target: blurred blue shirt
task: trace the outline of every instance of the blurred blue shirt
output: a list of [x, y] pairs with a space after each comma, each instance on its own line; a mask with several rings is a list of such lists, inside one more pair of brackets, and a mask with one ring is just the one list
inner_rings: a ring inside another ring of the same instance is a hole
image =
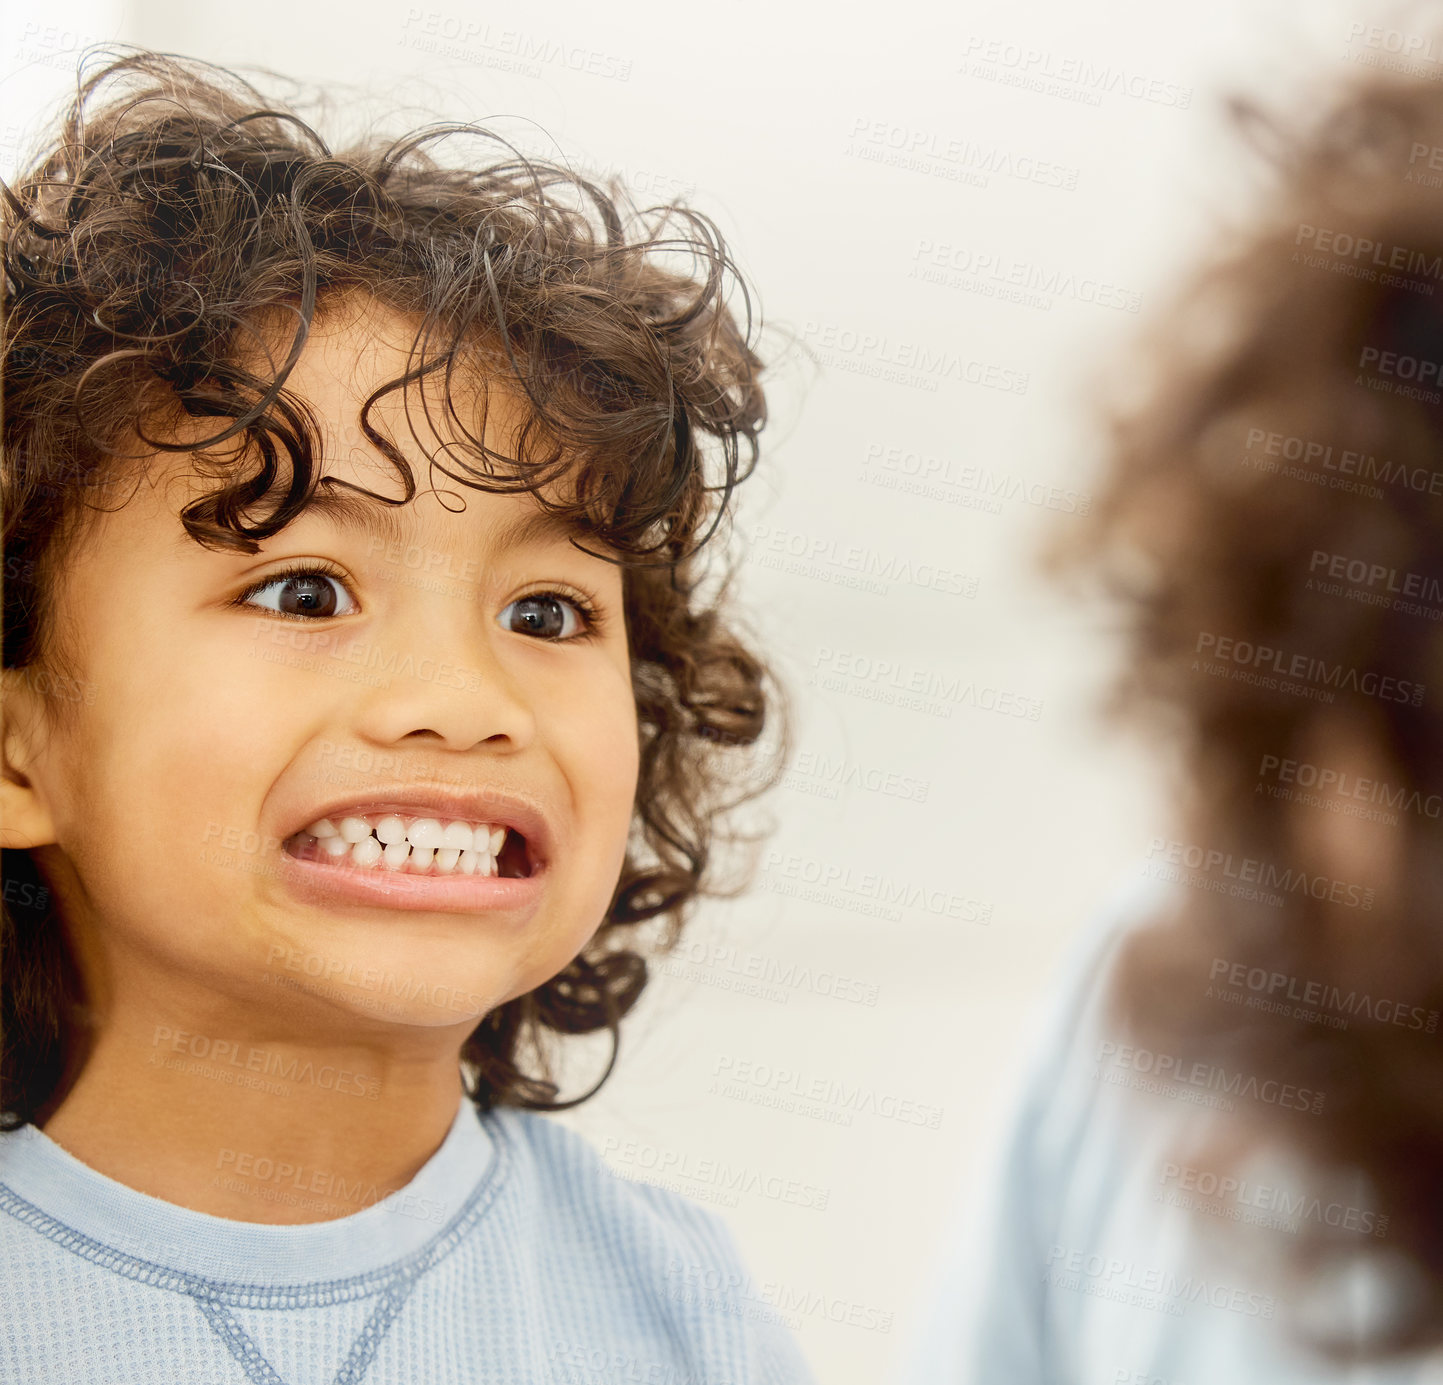
[[[1259, 1100], [1284, 1102], [1304, 1121], [1322, 1097], [1211, 1064], [1196, 1065], [1136, 1046], [1106, 1012], [1105, 985], [1127, 932], [1159, 916], [1183, 886], [1146, 879], [1125, 884], [1073, 948], [988, 1170], [949, 1236], [923, 1327], [903, 1357], [894, 1385], [1338, 1385], [1435, 1385], [1443, 1380], [1443, 1359], [1350, 1367], [1330, 1363], [1305, 1347], [1294, 1328], [1324, 1328], [1356, 1342], [1404, 1287], [1388, 1273], [1386, 1221], [1375, 1214], [1361, 1179], [1311, 1176], [1285, 1151], [1252, 1152], [1240, 1165], [1220, 1156], [1218, 1145]], [[1381, 1255], [1350, 1254], [1343, 1269], [1303, 1287], [1284, 1276], [1284, 1256], [1305, 1220], [1338, 1229], [1345, 1245]], [[1227, 1024], [1227, 1001], [1219, 997], [1219, 1023]]]

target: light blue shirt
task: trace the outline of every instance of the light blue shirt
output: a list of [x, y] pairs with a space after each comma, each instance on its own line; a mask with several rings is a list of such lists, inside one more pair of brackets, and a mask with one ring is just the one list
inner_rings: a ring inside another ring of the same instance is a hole
[[[1443, 1385], [1443, 1362], [1436, 1358], [1349, 1367], [1332, 1365], [1304, 1347], [1296, 1328], [1323, 1323], [1336, 1335], [1355, 1340], [1401, 1290], [1365, 1252], [1387, 1249], [1386, 1231], [1358, 1178], [1325, 1180], [1282, 1150], [1257, 1151], [1237, 1167], [1216, 1153], [1215, 1139], [1260, 1101], [1285, 1101], [1305, 1120], [1320, 1095], [1272, 1084], [1244, 1069], [1189, 1062], [1139, 1047], [1106, 1012], [1105, 989], [1119, 946], [1132, 928], [1158, 916], [1182, 887], [1146, 880], [1122, 888], [1072, 951], [1012, 1110], [980, 1185], [966, 1199], [935, 1276], [925, 1324], [903, 1356], [893, 1385], [1380, 1385]], [[1285, 1277], [1286, 1251], [1306, 1219], [1337, 1228], [1352, 1257], [1342, 1272], [1304, 1287]], [[1227, 1024], [1229, 1003], [1246, 1003], [1246, 993], [1219, 1001], [1219, 1023]]]
[[[667, 1191], [617, 1177], [581, 1138], [545, 1116], [504, 1108], [482, 1117], [464, 1097], [444, 1143], [405, 1188], [357, 1213], [337, 1219], [288, 1226], [240, 1222], [182, 1208], [119, 1184], [77, 1161], [33, 1125], [0, 1135], [0, 1384], [9, 1385], [515, 1385], [810, 1385], [812, 1378], [785, 1324], [741, 1266], [731, 1237], [717, 1215]], [[304, 1198], [316, 1177], [255, 1163], [245, 1170], [249, 1186], [285, 1199]], [[225, 1160], [216, 1177], [234, 1176]]]

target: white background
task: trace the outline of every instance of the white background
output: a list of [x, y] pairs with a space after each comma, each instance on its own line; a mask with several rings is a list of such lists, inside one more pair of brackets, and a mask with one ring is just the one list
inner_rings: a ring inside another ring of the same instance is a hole
[[[1104, 730], [1094, 711], [1112, 651], [1099, 617], [1039, 583], [1030, 564], [1046, 527], [1078, 520], [1037, 500], [1095, 488], [1096, 402], [1132, 384], [1126, 344], [1186, 266], [1252, 206], [1259, 179], [1226, 130], [1222, 99], [1241, 92], [1287, 112], [1386, 53], [1389, 40], [1354, 26], [1421, 30], [1403, 11], [1324, 0], [1220, 0], [1188, 7], [1130, 0], [860, 5], [631, 3], [621, 8], [554, 0], [521, 8], [383, 0], [90, 4], [12, 6], [3, 31], [0, 167], [11, 174], [37, 121], [72, 83], [79, 48], [116, 38], [240, 67], [259, 64], [383, 110], [404, 103], [414, 120], [474, 118], [591, 173], [616, 170], [643, 204], [682, 192], [719, 222], [762, 301], [774, 423], [761, 471], [741, 489], [735, 536], [745, 560], [738, 593], [753, 630], [796, 698], [796, 770], [762, 806], [776, 825], [753, 889], [736, 902], [706, 904], [629, 1025], [620, 1069], [601, 1095], [568, 1117], [628, 1176], [658, 1177], [718, 1209], [737, 1233], [762, 1300], [785, 1305], [820, 1381], [855, 1385], [880, 1379], [914, 1329], [951, 1207], [967, 1187], [1061, 948], [1115, 887], [1140, 874], [1153, 838], [1169, 832], [1161, 781], [1146, 750]], [[858, 671], [881, 661], [956, 693], [941, 716], [869, 698], [888, 677], [818, 684], [840, 656]], [[838, 1089], [827, 1120], [726, 1094], [715, 1079], [740, 1072], [752, 1098], [819, 1081]], [[862, 877], [871, 873], [922, 902], [874, 916]], [[884, 572], [913, 571], [876, 591], [847, 585], [849, 555]], [[1042, 704], [1037, 720], [982, 709], [1000, 691]], [[850, 888], [807, 899], [806, 877], [850, 869]], [[1036, 302], [1006, 302], [996, 290], [1009, 279], [1033, 283]], [[930, 458], [941, 493], [915, 493], [917, 458]], [[951, 283], [917, 277], [937, 254], [953, 267]], [[1025, 394], [967, 381], [988, 370], [996, 381], [1026, 380]], [[902, 380], [864, 373], [887, 358]], [[919, 369], [923, 359], [960, 362], [957, 371]], [[883, 161], [901, 145], [921, 166]]]

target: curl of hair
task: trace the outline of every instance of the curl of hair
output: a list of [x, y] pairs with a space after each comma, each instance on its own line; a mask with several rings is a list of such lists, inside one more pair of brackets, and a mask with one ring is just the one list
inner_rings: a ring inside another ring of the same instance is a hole
[[[413, 440], [425, 449], [409, 403], [419, 393], [431, 436], [449, 440], [426, 454], [431, 471], [473, 490], [532, 496], [607, 545], [622, 571], [641, 751], [631, 842], [610, 907], [593, 939], [561, 974], [484, 1018], [462, 1049], [469, 1091], [476, 1103], [558, 1107], [543, 1037], [611, 1030], [639, 999], [648, 977], [636, 927], [660, 918], [669, 945], [700, 894], [724, 895], [712, 858], [728, 811], [774, 784], [788, 741], [781, 688], [724, 617], [724, 592], [706, 599], [700, 555], [756, 461], [765, 412], [750, 295], [712, 221], [680, 203], [639, 212], [621, 193], [520, 153], [486, 128], [441, 123], [388, 143], [372, 139], [333, 153], [315, 130], [231, 72], [193, 60], [128, 49], [82, 79], [55, 139], [3, 197], [5, 666], [51, 691], [55, 716], [68, 712], [49, 608], [64, 550], [108, 490], [154, 454], [193, 453], [196, 472], [217, 485], [182, 511], [184, 529], [200, 545], [249, 553], [303, 513], [320, 486], [350, 484], [322, 476], [316, 420], [285, 384], [317, 313], [344, 294], [362, 294], [417, 325], [406, 372], [364, 401], [360, 430], [400, 477], [402, 498], [362, 492], [382, 504], [406, 504], [418, 489], [408, 461], [370, 419], [378, 398], [400, 391]], [[0, 1125], [22, 1125], [56, 1104], [84, 1053], [86, 1010], [46, 884], [26, 851], [4, 850], [5, 907], [0, 918]], [[498, 380], [529, 403], [509, 457], [483, 444], [486, 381]], [[769, 712], [781, 718], [782, 740], [766, 765], [751, 765]], [[463, 140], [486, 155], [463, 168], [441, 158]], [[272, 358], [275, 322], [288, 323], [289, 344]], [[189, 419], [184, 439], [164, 424]]]

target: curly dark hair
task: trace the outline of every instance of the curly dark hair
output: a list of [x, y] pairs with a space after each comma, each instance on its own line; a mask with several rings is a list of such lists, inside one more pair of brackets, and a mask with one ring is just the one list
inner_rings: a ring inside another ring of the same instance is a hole
[[[713, 589], [700, 553], [727, 513], [734, 487], [754, 470], [765, 413], [751, 297], [712, 221], [680, 203], [639, 211], [614, 181], [608, 191], [557, 164], [533, 160], [477, 125], [436, 124], [389, 143], [374, 136], [336, 153], [296, 114], [232, 72], [189, 58], [125, 48], [82, 77], [55, 137], [4, 197], [4, 668], [44, 672], [53, 654], [47, 610], [55, 575], [99, 488], [137, 467], [136, 436], [150, 455], [202, 450], [203, 475], [219, 484], [181, 512], [185, 529], [199, 545], [252, 552], [304, 512], [320, 486], [348, 483], [319, 476], [316, 422], [285, 384], [318, 309], [357, 290], [418, 325], [406, 375], [376, 390], [361, 407], [360, 429], [403, 480], [405, 504], [417, 493], [409, 463], [368, 418], [377, 398], [421, 384], [427, 418], [438, 396], [451, 442], [428, 462], [454, 482], [499, 495], [525, 492], [607, 546], [622, 571], [641, 753], [630, 846], [603, 924], [578, 957], [551, 981], [487, 1014], [461, 1050], [468, 1092], [482, 1110], [500, 1103], [559, 1110], [552, 1073], [546, 1034], [612, 1033], [648, 980], [639, 924], [654, 947], [673, 944], [698, 895], [731, 896], [715, 872], [725, 814], [774, 784], [790, 742], [783, 691], [725, 611], [732, 568]], [[11, 1129], [53, 1109], [73, 1078], [83, 997], [50, 895], [28, 851], [5, 849], [0, 946], [0, 1125]], [[530, 402], [511, 457], [489, 449], [458, 408], [452, 385], [483, 386], [496, 378]], [[256, 374], [257, 325], [292, 322], [289, 355]], [[456, 167], [441, 161], [463, 136], [483, 147], [482, 167]], [[760, 741], [769, 711], [780, 719], [780, 742], [764, 757]], [[184, 418], [211, 430], [200, 442], [164, 427]], [[37, 687], [64, 688], [59, 669]], [[564, 500], [540, 493], [566, 481]], [[743, 323], [726, 303], [741, 298]]]
[[[1443, 1344], [1443, 926], [1443, 382], [1443, 86], [1411, 78], [1372, 73], [1352, 81], [1307, 122], [1277, 117], [1235, 100], [1232, 115], [1264, 155], [1270, 185], [1246, 224], [1226, 234], [1214, 260], [1190, 277], [1143, 344], [1149, 378], [1142, 400], [1111, 412], [1109, 462], [1093, 519], [1050, 545], [1053, 575], [1098, 578], [1126, 633], [1127, 659], [1106, 703], [1111, 717], [1146, 722], [1174, 754], [1186, 841], [1166, 852], [1199, 872], [1169, 914], [1127, 938], [1115, 979], [1114, 1010], [1146, 1044], [1322, 1094], [1316, 1116], [1258, 1102], [1244, 1118], [1250, 1138], [1281, 1141], [1321, 1177], [1360, 1175], [1388, 1229], [1381, 1240], [1306, 1228], [1288, 1259], [1301, 1287], [1341, 1255], [1380, 1252], [1412, 1282], [1360, 1349], [1382, 1354]], [[1221, 1003], [1208, 986], [1229, 976], [1243, 1003]], [[1359, 1348], [1304, 1331], [1325, 1352]]]

